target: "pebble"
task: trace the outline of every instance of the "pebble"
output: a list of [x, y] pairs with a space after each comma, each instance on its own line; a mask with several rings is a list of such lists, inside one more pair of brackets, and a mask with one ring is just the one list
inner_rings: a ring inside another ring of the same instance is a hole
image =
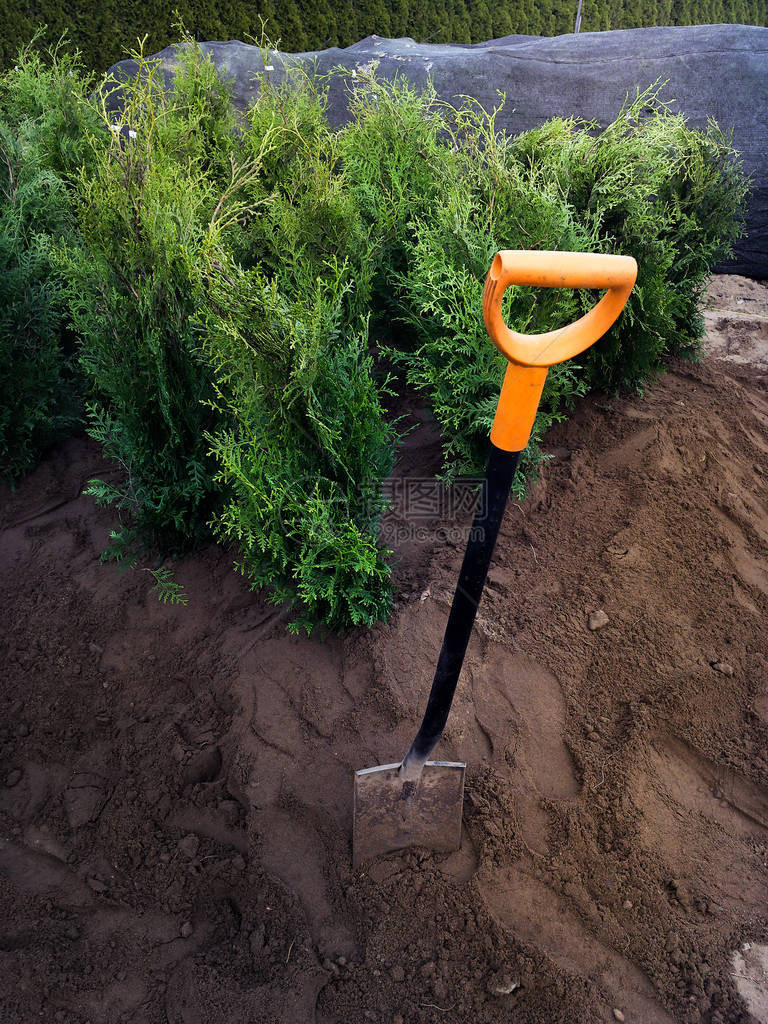
[[404, 1024], [404, 1019], [401, 1014], [397, 1014], [393, 1017], [392, 1024]]
[[592, 631], [599, 630], [608, 624], [610, 620], [604, 610], [600, 609], [589, 614], [588, 621], [588, 628]]
[[22, 775], [22, 771], [19, 769], [14, 769], [6, 776], [6, 785], [9, 789], [15, 787], [21, 779]]
[[520, 987], [520, 983], [509, 974], [505, 972], [499, 972], [490, 979], [488, 987], [490, 992], [495, 995], [509, 995], [513, 993]]
[[623, 901], [623, 908], [626, 910], [631, 910], [633, 907], [633, 903], [631, 900], [627, 899]]
[[237, 872], [241, 872], [245, 870], [246, 864], [245, 860], [239, 853], [232, 858], [231, 865], [233, 869]]
[[616, 1021], [622, 1022], [625, 1021], [625, 1015], [621, 1010], [617, 1008], [613, 1008], [613, 1015]]
[[729, 663], [722, 661], [717, 661], [712, 663], [711, 662], [711, 667], [716, 671], [727, 676], [734, 676], [734, 669]]
[[107, 885], [102, 881], [94, 877], [89, 877], [87, 883], [91, 890], [97, 893], [104, 893], [107, 889]]
[[185, 921], [182, 925], [180, 929], [180, 933], [181, 937], [186, 938], [190, 937], [193, 933], [193, 924], [189, 921]]

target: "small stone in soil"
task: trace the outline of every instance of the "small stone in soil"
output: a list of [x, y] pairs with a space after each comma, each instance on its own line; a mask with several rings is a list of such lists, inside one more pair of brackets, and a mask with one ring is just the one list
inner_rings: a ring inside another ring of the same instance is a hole
[[591, 613], [588, 618], [588, 627], [592, 632], [600, 629], [607, 625], [610, 620], [604, 610], [600, 609]]
[[180, 934], [182, 938], [187, 938], [191, 936], [193, 932], [193, 927], [191, 921], [187, 921], [182, 924], [180, 931]]
[[727, 676], [734, 676], [734, 669], [729, 663], [722, 661], [717, 661], [712, 663], [711, 662], [711, 667], [716, 671]]
[[520, 987], [520, 983], [509, 974], [502, 971], [492, 976], [488, 985], [489, 990], [492, 994], [502, 996], [511, 994]]
[[613, 1015], [616, 1021], [622, 1022], [625, 1021], [625, 1016], [621, 1010], [617, 1008], [613, 1008]]
[[22, 771], [19, 769], [13, 769], [6, 778], [6, 785], [8, 788], [12, 788], [17, 785], [20, 780], [22, 776]]
[[626, 910], [631, 910], [633, 907], [633, 903], [629, 899], [625, 899], [623, 903], [623, 908]]

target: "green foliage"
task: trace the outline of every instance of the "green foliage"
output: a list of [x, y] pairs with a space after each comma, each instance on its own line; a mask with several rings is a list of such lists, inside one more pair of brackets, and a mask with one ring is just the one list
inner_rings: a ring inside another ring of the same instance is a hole
[[64, 38], [48, 49], [38, 48], [42, 32], [20, 51], [15, 67], [0, 77], [0, 109], [4, 121], [15, 131], [23, 130], [34, 142], [40, 164], [66, 179], [88, 160], [101, 128], [98, 112], [87, 99], [95, 84], [95, 74], [86, 71], [79, 54], [67, 53]]
[[42, 58], [30, 50], [21, 55], [17, 69], [0, 76], [0, 472], [14, 479], [31, 469], [47, 444], [71, 431], [78, 417], [78, 384], [66, 314], [65, 286], [57, 265], [56, 248], [72, 238], [75, 230], [72, 199], [66, 183], [66, 173], [81, 160], [89, 122], [83, 113], [88, 80], [80, 75], [77, 60], [52, 52], [45, 65]]
[[165, 566], [158, 569], [149, 569], [145, 570], [152, 576], [155, 581], [152, 591], [162, 603], [187, 605], [188, 599], [184, 587], [173, 579], [173, 571]]
[[207, 355], [216, 371], [217, 408], [226, 414], [232, 426], [206, 436], [220, 467], [219, 477], [233, 496], [213, 524], [220, 537], [236, 542], [242, 554], [238, 567], [255, 587], [270, 585], [275, 600], [302, 606], [294, 627], [322, 621], [335, 630], [350, 624], [369, 624], [388, 615], [392, 603], [386, 552], [377, 541], [377, 526], [383, 507], [381, 483], [393, 466], [393, 433], [384, 420], [381, 399], [383, 387], [374, 383], [372, 360], [367, 349], [367, 322], [361, 319], [356, 326], [345, 317], [343, 272], [315, 281], [313, 289], [288, 300], [258, 273], [211, 259], [207, 272], [208, 303], [201, 329]]
[[279, 86], [270, 82], [265, 74], [258, 100], [249, 110], [241, 142], [248, 154], [259, 159], [261, 172], [252, 197], [259, 214], [248, 219], [232, 247], [244, 267], [260, 266], [290, 296], [312, 289], [317, 279], [326, 275], [329, 268], [346, 263], [348, 283], [344, 299], [349, 318], [361, 315], [369, 307], [372, 270], [376, 263], [368, 228], [341, 162], [343, 154], [338, 134], [330, 128], [325, 116], [327, 96], [323, 83], [296, 69]]
[[[417, 345], [393, 353], [406, 366], [408, 383], [427, 392], [442, 430], [446, 477], [482, 472], [488, 449], [488, 438], [505, 369], [505, 358], [490, 344], [480, 315], [483, 281], [494, 255], [499, 248], [584, 250], [590, 248], [590, 239], [581, 229], [546, 174], [526, 172], [509, 154], [509, 142], [495, 127], [496, 110], [489, 115], [469, 99], [434, 127], [435, 138], [447, 136], [453, 159], [431, 164], [440, 174], [427, 212], [415, 217], [406, 236], [407, 267], [399, 276], [400, 317], [416, 333]], [[505, 317], [512, 329], [532, 333], [563, 326], [579, 315], [578, 297], [566, 290], [539, 291], [520, 288], [509, 290]], [[549, 426], [560, 419], [586, 389], [570, 364], [551, 369], [530, 444], [521, 462], [522, 472], [514, 484], [519, 492], [526, 488], [526, 480], [544, 458], [538, 444]]]
[[[591, 240], [589, 248], [632, 255], [638, 262], [638, 281], [619, 323], [584, 357], [590, 387], [636, 389], [658, 369], [665, 354], [697, 353], [703, 328], [700, 310], [704, 285], [713, 263], [728, 256], [741, 230], [746, 183], [728, 140], [713, 124], [705, 133], [687, 128], [683, 115], [670, 113], [656, 85], [627, 104], [613, 123], [603, 128], [576, 120], [555, 119], [514, 139], [510, 150], [528, 172], [544, 174], [555, 182], [574, 217]], [[594, 297], [585, 297], [585, 307], [594, 303]]]
[[[712, 261], [724, 258], [737, 234], [746, 185], [728, 139], [714, 126], [695, 133], [665, 108], [654, 91], [637, 98], [607, 128], [559, 119], [513, 140], [496, 129], [498, 110], [487, 113], [468, 98], [455, 109], [399, 80], [386, 84], [367, 72], [350, 79], [352, 121], [340, 131], [327, 125], [325, 83], [296, 73], [279, 86], [265, 81], [246, 117], [236, 118], [228, 89], [191, 37], [179, 49], [175, 91], [168, 93], [158, 67], [137, 53], [138, 76], [122, 86], [120, 123], [107, 110], [112, 81], [95, 84], [64, 52], [23, 55], [19, 69], [0, 79], [0, 453], [7, 471], [18, 475], [65, 423], [73, 373], [73, 337], [85, 388], [88, 431], [121, 472], [89, 484], [89, 492], [120, 518], [104, 556], [136, 568], [142, 555], [177, 553], [214, 535], [235, 547], [240, 571], [296, 610], [293, 628], [373, 623], [391, 609], [389, 553], [379, 544], [383, 481], [392, 470], [397, 435], [383, 408], [390, 384], [377, 365], [368, 327], [431, 403], [443, 433], [446, 477], [482, 470], [505, 362], [488, 341], [480, 314], [482, 281], [499, 248], [628, 252], [641, 265], [638, 286], [619, 325], [582, 362], [551, 369], [523, 468], [530, 475], [545, 456], [539, 447], [549, 424], [564, 417], [588, 387], [639, 388], [667, 354], [696, 354], [703, 283]], [[508, 291], [506, 322], [533, 334], [568, 324], [596, 302], [594, 293], [516, 288]], [[166, 569], [150, 570], [160, 600], [183, 604], [187, 598]]]
[[[358, 118], [347, 130], [349, 150], [361, 160], [346, 162], [353, 188], [376, 197], [373, 181], [378, 173], [384, 183], [371, 219], [391, 229], [398, 249], [383, 247], [384, 281], [399, 319], [412, 330], [411, 340], [399, 340], [393, 355], [405, 365], [409, 382], [427, 393], [443, 433], [446, 475], [482, 472], [504, 361], [489, 345], [479, 317], [482, 281], [498, 248], [619, 252], [634, 255], [639, 265], [638, 283], [617, 325], [583, 357], [583, 371], [573, 365], [551, 369], [523, 467], [529, 474], [542, 459], [538, 443], [551, 423], [563, 417], [586, 388], [639, 390], [668, 354], [697, 354], [703, 325], [700, 310], [706, 278], [714, 262], [727, 256], [740, 227], [746, 184], [728, 140], [713, 124], [706, 132], [689, 130], [682, 116], [669, 113], [656, 86], [629, 103], [607, 127], [559, 118], [511, 140], [496, 130], [497, 110], [487, 113], [469, 98], [458, 109], [436, 108], [431, 119], [423, 118], [417, 132], [400, 113], [398, 88], [373, 83], [371, 103], [357, 102]], [[509, 290], [505, 315], [512, 328], [530, 335], [567, 325], [596, 303], [597, 293], [516, 288]], [[382, 116], [403, 132], [375, 123], [376, 136], [385, 140], [369, 163], [364, 158], [372, 144], [367, 121]], [[406, 91], [402, 106], [410, 113], [416, 100]], [[430, 154], [420, 177], [420, 154]]]
[[374, 73], [357, 73], [349, 106], [352, 121], [339, 135], [339, 149], [346, 177], [355, 196], [363, 219], [371, 234], [376, 273], [373, 284], [379, 303], [391, 308], [392, 285], [396, 276], [405, 270], [414, 219], [427, 215], [439, 187], [450, 175], [452, 155], [439, 136], [446, 122], [432, 86], [421, 93], [401, 77], [389, 82], [378, 80]]
[[166, 552], [183, 550], [206, 535], [205, 524], [216, 502], [213, 469], [203, 434], [214, 422], [205, 404], [213, 395], [210, 369], [198, 351], [194, 322], [199, 300], [199, 261], [212, 236], [227, 233], [239, 208], [232, 209], [239, 192], [256, 170], [251, 164], [230, 164], [228, 184], [223, 185], [224, 163], [231, 155], [231, 109], [210, 66], [192, 46], [182, 57], [177, 92], [169, 99], [155, 66], [138, 54], [139, 74], [126, 89], [123, 119], [128, 135], [112, 127], [110, 143], [93, 154], [93, 166], [84, 166], [78, 179], [78, 213], [81, 241], [66, 256], [71, 317], [81, 340], [81, 363], [93, 388], [94, 400], [89, 406], [89, 434], [103, 444], [106, 456], [116, 460], [125, 473], [118, 483], [91, 482], [90, 493], [130, 516], [124, 526], [141, 546]]

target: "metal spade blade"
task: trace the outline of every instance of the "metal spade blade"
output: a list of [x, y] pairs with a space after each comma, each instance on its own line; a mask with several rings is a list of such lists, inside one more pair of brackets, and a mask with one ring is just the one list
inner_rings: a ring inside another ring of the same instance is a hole
[[400, 762], [356, 771], [354, 780], [353, 864], [355, 868], [377, 856], [412, 846], [423, 846], [439, 852], [451, 852], [460, 846], [465, 763], [427, 761], [417, 782], [403, 781]]

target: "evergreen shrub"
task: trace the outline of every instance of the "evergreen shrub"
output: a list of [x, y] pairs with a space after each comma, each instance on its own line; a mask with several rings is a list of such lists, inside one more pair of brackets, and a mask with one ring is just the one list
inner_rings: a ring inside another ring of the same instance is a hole
[[700, 313], [706, 280], [714, 263], [727, 258], [743, 227], [743, 207], [747, 186], [729, 139], [712, 123], [705, 132], [688, 128], [683, 115], [671, 113], [656, 85], [624, 106], [613, 123], [605, 127], [573, 119], [555, 119], [512, 140], [512, 153], [524, 168], [544, 174], [556, 184], [576, 216], [592, 237], [595, 248], [632, 255], [638, 261], [638, 280], [622, 317], [607, 335], [586, 354], [585, 363], [590, 387], [639, 389], [667, 354], [697, 354], [704, 326]]
[[211, 261], [207, 277], [208, 294], [202, 326], [205, 350], [215, 372], [216, 404], [229, 426], [206, 436], [219, 466], [219, 478], [231, 496], [213, 523], [218, 536], [236, 543], [242, 555], [237, 565], [254, 586], [270, 585], [274, 599], [300, 607], [292, 627], [322, 622], [334, 629], [386, 619], [392, 604], [388, 555], [378, 542], [378, 523], [383, 507], [381, 484], [393, 467], [394, 431], [385, 420], [381, 401], [387, 382], [376, 384], [368, 344], [368, 319], [350, 322], [345, 311], [346, 280], [340, 267], [289, 299], [257, 271]]
[[0, 472], [13, 481], [32, 468], [47, 444], [71, 432], [79, 419], [81, 386], [66, 308], [66, 284], [57, 259], [58, 248], [73, 241], [77, 228], [68, 176], [84, 163], [89, 135], [96, 125], [86, 100], [91, 78], [83, 73], [79, 60], [55, 48], [45, 54], [29, 46], [19, 56], [16, 68], [0, 76]]
[[[670, 113], [655, 87], [626, 105], [607, 127], [559, 118], [512, 139], [495, 131], [495, 112], [486, 113], [470, 101], [448, 114], [443, 129], [457, 158], [435, 190], [427, 215], [415, 216], [405, 237], [406, 263], [399, 275], [401, 316], [417, 332], [417, 346], [400, 352], [410, 381], [427, 392], [443, 431], [447, 474], [482, 471], [503, 365], [489, 345], [478, 316], [483, 278], [497, 248], [569, 249], [625, 253], [637, 258], [639, 280], [617, 325], [576, 362], [550, 370], [542, 404], [523, 466], [531, 470], [542, 458], [537, 444], [549, 424], [569, 410], [576, 396], [590, 389], [639, 391], [668, 355], [698, 355], [703, 329], [701, 310], [707, 276], [713, 263], [727, 257], [740, 230], [747, 185], [729, 139], [713, 124], [705, 132], [688, 128], [683, 117]], [[514, 330], [537, 333], [568, 324], [597, 302], [598, 293], [513, 288], [508, 291], [506, 321]]]
[[241, 208], [236, 206], [243, 183], [256, 173], [254, 166], [231, 163], [233, 114], [215, 72], [193, 47], [182, 54], [177, 90], [169, 97], [157, 69], [138, 53], [139, 75], [124, 89], [122, 123], [110, 125], [108, 116], [102, 117], [109, 143], [94, 152], [92, 165], [83, 165], [77, 183], [77, 206], [80, 241], [66, 254], [70, 313], [80, 340], [80, 361], [89, 381], [88, 430], [124, 472], [117, 481], [92, 480], [89, 489], [99, 502], [115, 506], [122, 520], [107, 554], [131, 562], [145, 549], [177, 554], [208, 535], [206, 524], [217, 502], [213, 465], [203, 433], [213, 425], [211, 369], [200, 353], [195, 326], [200, 300], [199, 261], [214, 239], [227, 234]]

